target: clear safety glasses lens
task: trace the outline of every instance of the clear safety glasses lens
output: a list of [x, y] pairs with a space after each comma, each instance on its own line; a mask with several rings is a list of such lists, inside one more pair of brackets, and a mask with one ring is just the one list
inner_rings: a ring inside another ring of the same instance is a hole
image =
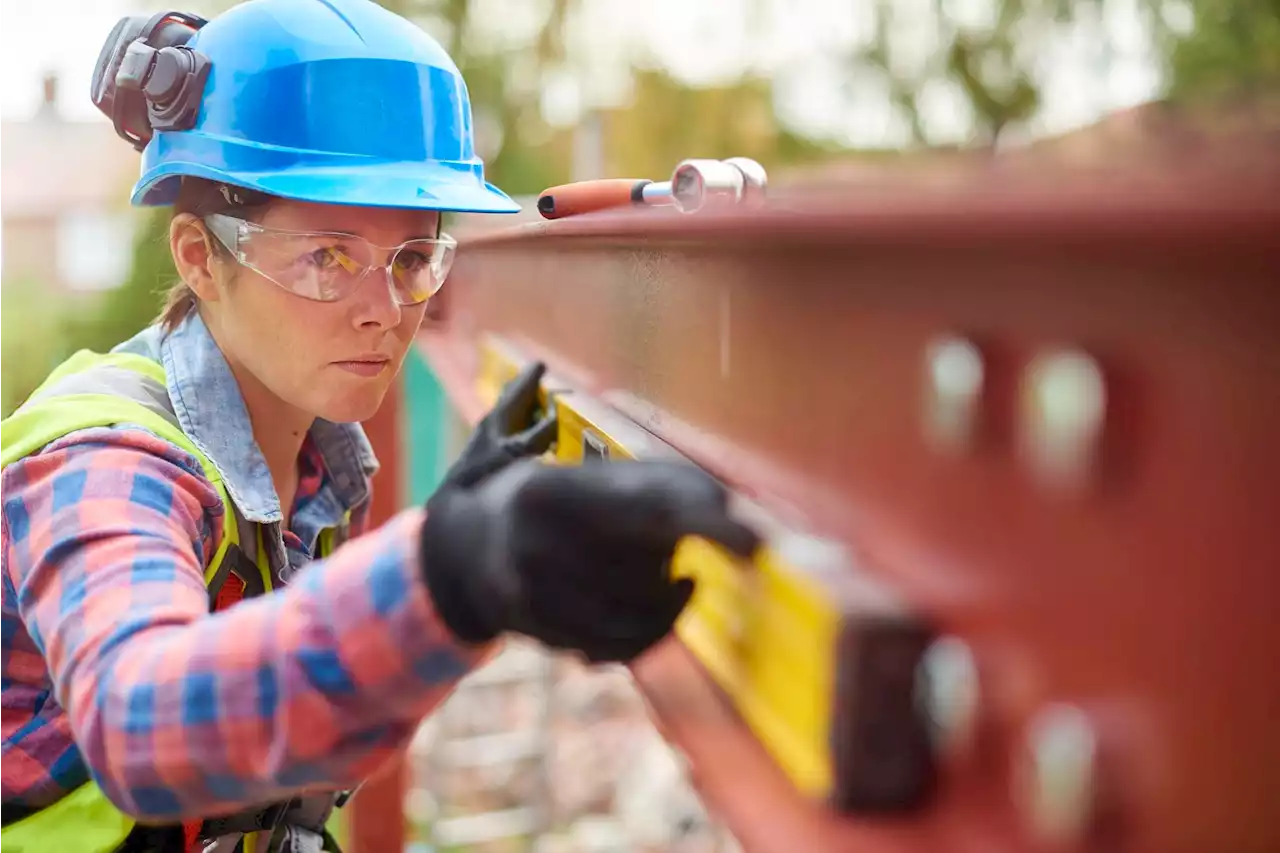
[[442, 233], [439, 238], [410, 240], [396, 247], [376, 246], [357, 236], [322, 232], [294, 232], [268, 228], [223, 214], [212, 214], [203, 219], [210, 231], [235, 257], [239, 263], [257, 272], [288, 291], [308, 299], [325, 302], [340, 300], [353, 293], [371, 271], [384, 269], [397, 300], [401, 305], [413, 305], [426, 301], [441, 288], [448, 273], [456, 248], [456, 240]]

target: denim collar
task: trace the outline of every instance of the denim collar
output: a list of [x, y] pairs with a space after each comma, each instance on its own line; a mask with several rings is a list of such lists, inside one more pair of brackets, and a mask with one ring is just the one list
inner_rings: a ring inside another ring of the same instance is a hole
[[[249, 416], [237, 383], [223, 355], [201, 317], [195, 311], [170, 333], [154, 324], [114, 349], [143, 355], [160, 363], [165, 371], [169, 395], [182, 430], [220, 473], [231, 497], [247, 521], [268, 524], [282, 521], [281, 507], [267, 464], [254, 438]], [[379, 464], [361, 427], [357, 424], [340, 424], [317, 419], [309, 431], [328, 472], [336, 519], [370, 499], [370, 479]]]

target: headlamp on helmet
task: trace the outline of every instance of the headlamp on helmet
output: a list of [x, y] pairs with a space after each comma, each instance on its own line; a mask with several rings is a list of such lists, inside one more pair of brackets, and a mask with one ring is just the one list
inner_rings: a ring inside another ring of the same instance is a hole
[[91, 96], [95, 106], [111, 119], [117, 133], [141, 152], [156, 131], [190, 129], [195, 125], [211, 63], [203, 54], [185, 45], [207, 21], [196, 15], [171, 11], [149, 16], [131, 16], [123, 18], [115, 25], [99, 54], [92, 79]]

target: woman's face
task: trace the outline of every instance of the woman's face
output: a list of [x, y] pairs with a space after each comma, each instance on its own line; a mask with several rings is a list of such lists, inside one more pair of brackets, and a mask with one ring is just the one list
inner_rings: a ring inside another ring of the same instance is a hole
[[[384, 269], [373, 268], [348, 295], [329, 303], [301, 297], [222, 253], [208, 264], [209, 276], [205, 289], [195, 288], [207, 321], [249, 400], [263, 390], [306, 416], [341, 422], [364, 421], [376, 412], [400, 367], [425, 312], [426, 304], [398, 305]], [[438, 232], [438, 212], [316, 204], [283, 200], [274, 202], [256, 222], [265, 228], [296, 232], [326, 232], [359, 236], [375, 247], [396, 247], [409, 240], [435, 237]], [[383, 266], [391, 261], [394, 249], [374, 249], [365, 259]], [[306, 263], [316, 263], [307, 252]]]

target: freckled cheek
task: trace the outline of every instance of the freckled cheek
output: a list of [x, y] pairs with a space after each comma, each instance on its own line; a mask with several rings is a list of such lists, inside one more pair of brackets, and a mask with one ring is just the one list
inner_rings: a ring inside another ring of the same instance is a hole
[[403, 310], [401, 322], [395, 331], [397, 350], [396, 356], [402, 362], [407, 351], [411, 347], [426, 311], [426, 303]]
[[231, 294], [235, 302], [236, 312], [245, 325], [252, 327], [257, 335], [271, 340], [281, 336], [283, 326], [289, 323], [306, 301], [257, 274], [245, 272], [233, 284]]
[[266, 351], [262, 354], [269, 362], [273, 373], [290, 384], [310, 383], [332, 358], [329, 352], [342, 337], [342, 315], [335, 304], [314, 302], [288, 292], [268, 282], [261, 282], [267, 288], [260, 291], [252, 320], [259, 340]]
[[319, 303], [311, 302], [299, 308], [290, 320], [288, 333], [300, 368], [313, 372], [323, 371], [333, 360], [359, 352], [362, 348], [356, 343], [352, 343], [352, 328], [339, 303]]
[[222, 309], [222, 325], [237, 357], [255, 369], [265, 379], [280, 374], [274, 367], [284, 344], [280, 339], [280, 316], [283, 311], [280, 288], [254, 274], [238, 275], [227, 290]]

